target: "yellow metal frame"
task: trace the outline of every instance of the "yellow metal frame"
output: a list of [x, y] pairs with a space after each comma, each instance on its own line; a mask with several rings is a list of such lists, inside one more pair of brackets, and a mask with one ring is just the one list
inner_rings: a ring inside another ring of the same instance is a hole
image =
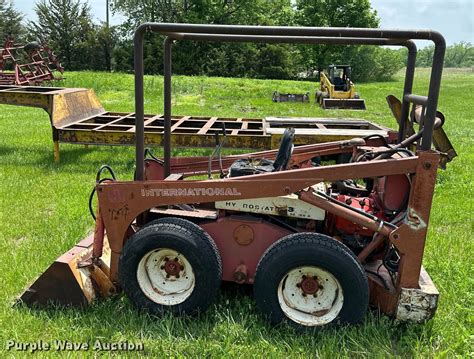
[[329, 98], [333, 99], [355, 99], [356, 92], [354, 84], [350, 80], [350, 86], [349, 91], [335, 91], [335, 85], [331, 83], [331, 82], [327, 76], [324, 72], [320, 72], [320, 87], [321, 91], [329, 93]]
[[[215, 147], [215, 133], [221, 134], [224, 126], [226, 130], [226, 147], [243, 149], [264, 150], [277, 148], [285, 127], [291, 126], [295, 128], [297, 145], [343, 140], [377, 134], [389, 137], [395, 133], [389, 129], [361, 119], [295, 118], [225, 118], [198, 116], [172, 116], [171, 143], [172, 147]], [[53, 155], [56, 162], [60, 160], [60, 143], [68, 143], [88, 145], [135, 145], [135, 113], [117, 113], [105, 111], [96, 95], [92, 89], [72, 88], [0, 86], [0, 104], [36, 107], [44, 109], [49, 115], [53, 138]], [[145, 145], [163, 145], [164, 136], [163, 115], [151, 115], [145, 115]]]

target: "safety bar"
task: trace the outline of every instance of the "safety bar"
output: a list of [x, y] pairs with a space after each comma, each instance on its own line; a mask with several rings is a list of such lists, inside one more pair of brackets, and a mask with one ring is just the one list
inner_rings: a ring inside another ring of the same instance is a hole
[[143, 180], [144, 176], [144, 99], [143, 78], [144, 74], [143, 55], [143, 41], [145, 32], [154, 32], [166, 36], [164, 44], [164, 149], [165, 175], [169, 174], [170, 169], [171, 105], [171, 46], [174, 40], [261, 42], [357, 45], [390, 45], [405, 46], [409, 50], [403, 96], [399, 133], [399, 142], [403, 140], [406, 129], [404, 128], [409, 111], [409, 100], [412, 89], [416, 57], [416, 46], [412, 40], [430, 40], [434, 42], [435, 46], [430, 82], [427, 100], [421, 149], [426, 150], [431, 149], [431, 144], [442, 73], [445, 49], [445, 39], [439, 32], [428, 30], [392, 30], [357, 28], [288, 27], [274, 26], [211, 25], [195, 24], [145, 23], [136, 29], [134, 39], [135, 93], [136, 139], [136, 180]]
[[412, 103], [424, 106], [426, 106], [428, 101], [428, 97], [424, 96], [417, 95], [413, 94], [408, 94], [404, 96], [404, 98], [405, 100]]

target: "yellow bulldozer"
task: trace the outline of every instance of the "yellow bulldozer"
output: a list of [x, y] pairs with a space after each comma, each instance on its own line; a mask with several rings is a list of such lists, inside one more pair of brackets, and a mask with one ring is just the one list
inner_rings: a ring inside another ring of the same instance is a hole
[[325, 109], [348, 109], [365, 110], [366, 108], [364, 99], [360, 99], [359, 95], [355, 90], [355, 86], [351, 80], [351, 65], [329, 65], [327, 72], [320, 71], [320, 89], [316, 93], [316, 101]]

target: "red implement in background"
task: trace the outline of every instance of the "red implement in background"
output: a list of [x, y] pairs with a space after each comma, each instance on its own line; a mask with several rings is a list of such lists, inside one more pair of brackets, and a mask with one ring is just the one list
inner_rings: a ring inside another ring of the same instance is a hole
[[45, 44], [40, 44], [37, 42], [31, 42], [24, 45], [15, 43], [13, 38], [8, 38], [0, 50], [0, 85], [36, 85], [46, 81], [60, 80], [63, 78], [55, 77], [54, 70], [64, 73], [64, 69], [61, 65], [57, 57], [49, 46]]

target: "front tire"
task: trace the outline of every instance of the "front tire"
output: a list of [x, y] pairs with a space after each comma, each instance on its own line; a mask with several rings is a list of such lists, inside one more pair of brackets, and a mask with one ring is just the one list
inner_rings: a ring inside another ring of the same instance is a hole
[[362, 321], [367, 311], [369, 299], [369, 293], [367, 277], [363, 268], [354, 255], [347, 247], [328, 236], [312, 233], [298, 233], [284, 237], [267, 249], [258, 264], [254, 286], [254, 294], [258, 308], [275, 325], [286, 322], [298, 328], [319, 327], [335, 324], [356, 324]]
[[195, 224], [184, 219], [170, 217], [151, 223], [133, 235], [126, 243], [120, 256], [119, 269], [119, 281], [125, 293], [136, 307], [143, 309], [155, 315], [161, 315], [167, 312], [187, 314], [193, 315], [206, 310], [212, 303], [218, 293], [222, 275], [222, 267], [220, 257], [212, 238], [201, 228]]

